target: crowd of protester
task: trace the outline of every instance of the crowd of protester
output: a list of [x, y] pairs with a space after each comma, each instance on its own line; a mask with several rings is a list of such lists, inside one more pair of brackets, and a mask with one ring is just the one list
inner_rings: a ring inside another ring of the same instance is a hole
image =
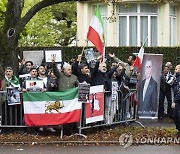
[[[119, 59], [113, 54], [109, 53], [109, 57], [114, 61], [108, 70], [106, 63], [102, 61], [102, 56], [97, 57], [96, 63], [90, 65], [84, 60], [82, 60], [82, 55], [78, 55], [77, 59], [72, 61], [68, 63], [64, 62], [61, 68], [58, 68], [56, 64], [56, 59], [52, 59], [52, 63], [48, 63], [42, 62], [41, 66], [33, 66], [33, 61], [26, 61], [23, 59], [19, 64], [19, 78], [14, 75], [12, 67], [6, 67], [4, 77], [1, 84], [1, 90], [5, 91], [6, 87], [13, 86], [19, 86], [19, 90], [23, 92], [27, 92], [26, 84], [26, 80], [43, 80], [43, 87], [41, 90], [42, 92], [64, 91], [70, 88], [78, 87], [78, 83], [89, 83], [91, 86], [104, 85], [105, 91], [112, 91], [112, 83], [116, 82], [119, 88], [122, 84], [128, 90], [132, 88], [136, 88], [136, 83], [131, 83], [130, 80], [134, 72], [138, 81], [139, 77], [139, 73], [134, 71], [134, 67], [132, 65], [136, 58], [136, 55], [130, 55], [126, 62], [124, 62]], [[175, 72], [173, 72], [171, 63], [167, 62], [163, 68], [161, 77], [160, 88], [159, 105], [158, 118], [161, 119], [166, 115], [174, 119], [177, 128], [180, 132], [180, 97], [179, 91], [180, 80], [180, 65], [175, 66]], [[108, 116], [105, 115], [105, 119], [107, 123], [112, 123], [115, 113], [109, 116], [110, 112], [109, 114], [107, 110]], [[105, 102], [110, 104], [104, 104], [106, 106], [111, 105], [112, 99], [110, 95]], [[165, 97], [166, 97], [168, 103], [167, 108], [167, 113], [164, 109]], [[177, 112], [172, 112], [175, 110]]]

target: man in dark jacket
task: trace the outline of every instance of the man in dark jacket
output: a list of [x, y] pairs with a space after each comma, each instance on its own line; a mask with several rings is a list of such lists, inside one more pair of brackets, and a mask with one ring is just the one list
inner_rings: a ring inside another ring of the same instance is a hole
[[173, 99], [172, 108], [174, 109], [173, 114], [173, 119], [176, 126], [176, 128], [178, 131], [177, 136], [180, 137], [180, 64], [175, 67], [175, 72], [176, 80], [173, 86], [173, 94], [172, 101]]
[[169, 67], [165, 66], [163, 70], [163, 72], [161, 76], [160, 91], [159, 103], [158, 116], [159, 119], [162, 119], [164, 115], [164, 101], [166, 96], [168, 102], [168, 106], [167, 113], [169, 117], [172, 117], [172, 111], [171, 106], [172, 102], [171, 95], [171, 87], [172, 87], [170, 83], [169, 85], [169, 80], [172, 78], [174, 78], [174, 76], [170, 74], [169, 73], [170, 70]]
[[90, 75], [90, 71], [87, 64], [85, 63], [81, 63], [81, 61], [82, 55], [78, 55], [78, 56], [77, 60], [73, 63], [72, 67], [73, 71], [73, 74], [77, 76], [79, 82], [81, 83], [83, 82], [90, 83], [91, 79]]
[[99, 61], [97, 61], [93, 72], [91, 74], [91, 86], [104, 85], [104, 89], [107, 91], [111, 91], [111, 78], [114, 72], [117, 68], [119, 66], [115, 66], [112, 68], [107, 72], [106, 63], [102, 62], [101, 64]]

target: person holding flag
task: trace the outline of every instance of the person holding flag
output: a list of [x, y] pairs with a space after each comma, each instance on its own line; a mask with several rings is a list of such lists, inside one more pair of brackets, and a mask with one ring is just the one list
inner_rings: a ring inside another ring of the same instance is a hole
[[95, 46], [96, 48], [103, 57], [102, 61], [104, 61], [105, 55], [105, 46], [104, 31], [103, 21], [101, 17], [100, 11], [98, 6], [97, 5], [95, 13], [91, 21], [87, 35], [87, 39], [92, 42]]

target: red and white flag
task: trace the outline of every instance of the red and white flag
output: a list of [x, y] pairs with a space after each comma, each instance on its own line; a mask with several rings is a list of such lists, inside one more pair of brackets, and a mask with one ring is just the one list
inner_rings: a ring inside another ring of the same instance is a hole
[[132, 66], [137, 67], [139, 72], [140, 72], [141, 66], [143, 59], [144, 52], [144, 48], [142, 45], [137, 56]]
[[88, 40], [89, 40], [94, 44], [96, 48], [100, 53], [102, 56], [103, 54], [103, 58], [104, 60], [105, 52], [105, 48], [104, 41], [105, 43], [104, 36], [104, 30], [103, 21], [101, 17], [100, 10], [99, 12], [99, 8], [97, 5], [95, 13], [91, 21], [88, 32], [87, 36]]
[[77, 88], [73, 88], [63, 92], [45, 92], [41, 93], [37, 92], [29, 92], [23, 93], [24, 107], [24, 114], [25, 124], [28, 126], [38, 126], [53, 125], [57, 125], [69, 123], [78, 122], [80, 121], [80, 116], [82, 103], [78, 101], [77, 94], [78, 96], [78, 90]]
[[132, 65], [132, 66], [137, 67], [139, 72], [140, 72], [141, 68], [142, 60], [143, 62], [144, 50], [144, 46], [146, 42], [148, 37], [147, 37], [145, 41], [141, 47], [137, 56], [133, 64]]

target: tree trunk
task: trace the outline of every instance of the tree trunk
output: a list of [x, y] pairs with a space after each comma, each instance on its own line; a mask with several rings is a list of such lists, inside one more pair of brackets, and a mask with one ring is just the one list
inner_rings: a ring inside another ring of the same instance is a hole
[[4, 26], [2, 31], [0, 31], [0, 78], [4, 73], [4, 71], [5, 67], [10, 66], [12, 67], [16, 75], [17, 73], [18, 75], [18, 40], [20, 32], [22, 31], [25, 26], [34, 15], [40, 10], [45, 7], [62, 2], [75, 1], [86, 1], [84, 0], [43, 0], [34, 5], [26, 14], [25, 16], [21, 18], [21, 15], [24, 3], [24, 0], [8, 0], [6, 11], [5, 21]]
[[15, 0], [17, 1], [12, 0], [8, 0], [4, 26], [2, 32], [0, 32], [1, 36], [0, 37], [0, 54], [1, 58], [0, 63], [2, 67], [0, 70], [5, 69], [5, 67], [10, 66], [12, 67], [16, 75], [18, 72], [18, 57], [17, 59], [18, 41], [19, 33], [16, 33], [16, 29], [13, 27], [20, 21], [21, 17], [21, 12], [23, 7], [24, 1], [25, 0]]

